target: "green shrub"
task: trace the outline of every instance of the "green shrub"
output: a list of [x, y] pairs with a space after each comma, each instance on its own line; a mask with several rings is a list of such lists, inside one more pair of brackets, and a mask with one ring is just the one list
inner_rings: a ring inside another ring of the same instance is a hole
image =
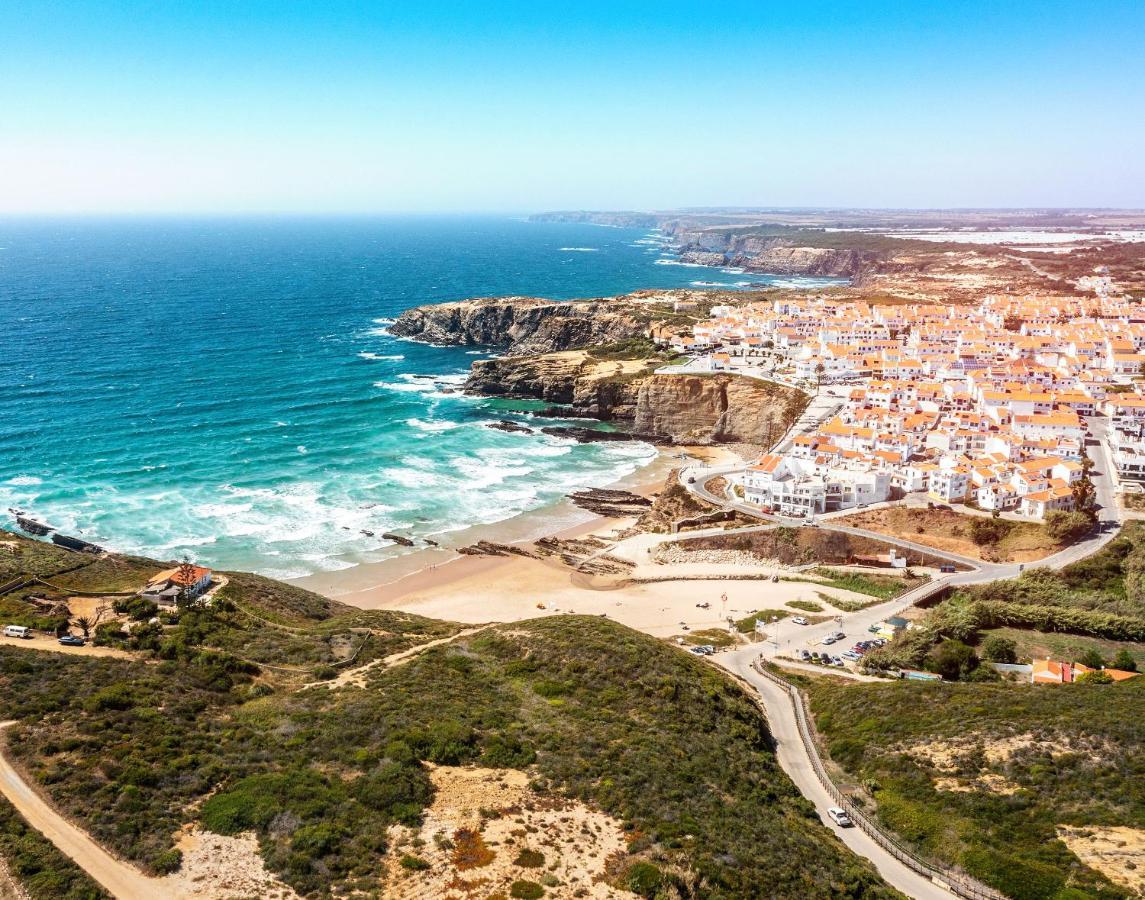
[[431, 868], [431, 864], [427, 861], [421, 858], [408, 854], [401, 856], [400, 863], [401, 867], [410, 871], [423, 871]]
[[181, 868], [183, 860], [183, 853], [178, 849], [173, 848], [158, 855], [152, 859], [151, 866], [152, 870], [161, 875], [169, 874], [177, 871]]
[[664, 883], [664, 876], [658, 867], [650, 863], [644, 862], [636, 862], [629, 867], [624, 878], [624, 887], [642, 897], [649, 898], [654, 898]]
[[981, 647], [981, 657], [988, 661], [1000, 663], [1017, 663], [1016, 643], [1012, 640], [996, 635], [991, 635], [984, 640]]
[[944, 679], [953, 681], [967, 676], [979, 666], [979, 660], [973, 649], [960, 641], [948, 640], [936, 646], [927, 656], [924, 663], [927, 670], [941, 675]]
[[115, 599], [113, 606], [116, 613], [128, 615], [132, 619], [136, 621], [146, 621], [158, 615], [159, 605], [154, 601], [137, 596], [132, 597]]
[[543, 886], [536, 882], [524, 880], [518, 880], [513, 882], [510, 888], [510, 897], [516, 900], [538, 900], [543, 897], [545, 892]]
[[110, 900], [110, 896], [82, 870], [22, 818], [6, 799], [0, 796], [0, 854], [18, 885], [31, 900]]
[[545, 863], [545, 858], [543, 853], [529, 848], [523, 848], [514, 861], [515, 865], [528, 868], [537, 868], [542, 867]]

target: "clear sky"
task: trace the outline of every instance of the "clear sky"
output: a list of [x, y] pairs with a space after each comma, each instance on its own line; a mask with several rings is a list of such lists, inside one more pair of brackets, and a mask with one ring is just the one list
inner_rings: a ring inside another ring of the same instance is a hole
[[663, 208], [688, 205], [913, 206], [1145, 206], [1145, 2], [966, 0], [823, 2], [507, 2], [220, 0], [12, 0], [0, 4], [0, 211], [328, 212], [525, 211], [557, 208]]

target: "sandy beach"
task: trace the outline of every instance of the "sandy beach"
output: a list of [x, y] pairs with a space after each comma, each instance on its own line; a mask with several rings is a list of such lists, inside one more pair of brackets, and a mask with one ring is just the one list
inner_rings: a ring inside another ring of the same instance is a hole
[[[369, 566], [300, 579], [297, 583], [354, 606], [369, 609], [398, 609], [435, 618], [473, 624], [512, 621], [559, 614], [603, 615], [654, 636], [667, 637], [710, 628], [726, 628], [728, 617], [739, 619], [757, 610], [781, 607], [790, 600], [818, 600], [819, 585], [792, 581], [771, 581], [772, 575], [791, 575], [791, 570], [780, 566], [733, 564], [661, 564], [652, 559], [655, 548], [673, 536], [648, 533], [617, 540], [635, 519], [609, 519], [579, 510], [581, 521], [556, 531], [533, 531], [527, 536], [506, 540], [506, 534], [518, 534], [524, 526], [534, 530], [538, 521], [505, 523], [487, 527], [471, 538], [526, 544], [549, 533], [561, 538], [596, 538], [608, 545], [608, 552], [633, 564], [623, 576], [585, 575], [554, 558], [534, 559], [521, 556], [465, 556], [441, 549]], [[649, 497], [659, 491], [682, 450], [716, 465], [738, 457], [727, 448], [674, 448], [646, 467], [615, 485]], [[870, 599], [831, 589], [830, 594], [851, 599]], [[421, 566], [409, 572], [410, 557], [416, 557]], [[567, 523], [563, 509], [554, 519]]]

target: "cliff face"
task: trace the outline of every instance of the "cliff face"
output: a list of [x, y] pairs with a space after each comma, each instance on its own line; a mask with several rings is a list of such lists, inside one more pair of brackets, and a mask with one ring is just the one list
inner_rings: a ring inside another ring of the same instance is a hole
[[566, 407], [564, 414], [629, 423], [634, 432], [674, 443], [738, 442], [771, 445], [799, 414], [807, 399], [801, 392], [776, 384], [730, 375], [672, 375], [652, 373], [654, 363], [636, 360], [598, 362], [583, 353], [571, 352], [528, 357], [476, 361], [464, 389], [470, 393], [539, 399]]
[[652, 375], [639, 383], [633, 428], [639, 433], [666, 434], [675, 443], [738, 442], [769, 445], [783, 434], [803, 408], [807, 398], [801, 392], [779, 385], [738, 376]]
[[702, 229], [694, 231], [678, 231], [674, 236], [681, 244], [681, 261], [708, 265], [732, 265], [750, 271], [778, 274], [846, 277], [855, 278], [878, 259], [875, 253], [852, 249], [838, 249], [795, 246], [788, 238], [746, 234], [720, 229]]
[[514, 297], [510, 298], [483, 298], [417, 307], [403, 312], [389, 331], [393, 334], [436, 344], [504, 347], [512, 354], [546, 353], [574, 348], [612, 343], [646, 335], [649, 329], [648, 322], [637, 318], [631, 306], [607, 300], [563, 302], [535, 298]]

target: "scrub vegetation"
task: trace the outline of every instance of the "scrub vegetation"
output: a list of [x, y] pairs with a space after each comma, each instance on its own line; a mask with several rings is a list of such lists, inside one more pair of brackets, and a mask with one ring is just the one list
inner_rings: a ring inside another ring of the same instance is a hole
[[812, 711], [829, 754], [875, 802], [880, 821], [921, 852], [958, 866], [1017, 900], [1120, 898], [1131, 894], [1080, 862], [1058, 837], [1057, 826], [1144, 826], [1145, 815], [1145, 678], [1114, 685], [1090, 684], [1060, 685], [996, 684], [928, 685], [913, 683], [844, 684], [837, 680], [813, 679], [810, 688]]
[[[736, 683], [692, 655], [601, 618], [565, 616], [460, 634], [460, 626], [386, 611], [362, 612], [265, 579], [233, 575], [209, 607], [187, 609], [106, 639], [134, 652], [134, 659], [55, 654], [0, 645], [0, 694], [6, 698], [8, 751], [67, 815], [108, 848], [152, 873], [168, 873], [181, 865], [172, 836], [192, 821], [221, 834], [255, 831], [267, 866], [306, 897], [377, 891], [389, 852], [403, 871], [417, 871], [419, 856], [386, 846], [389, 825], [418, 825], [435, 792], [426, 764], [525, 769], [535, 793], [583, 800], [621, 821], [628, 834], [627, 850], [608, 869], [617, 886], [656, 887], [646, 896], [728, 898], [747, 896], [762, 883], [782, 896], [895, 897], [869, 866], [846, 852], [779, 768], [765, 720], [752, 700]], [[370, 663], [443, 637], [455, 639], [388, 665]], [[325, 682], [306, 673], [309, 667], [324, 667]]]

